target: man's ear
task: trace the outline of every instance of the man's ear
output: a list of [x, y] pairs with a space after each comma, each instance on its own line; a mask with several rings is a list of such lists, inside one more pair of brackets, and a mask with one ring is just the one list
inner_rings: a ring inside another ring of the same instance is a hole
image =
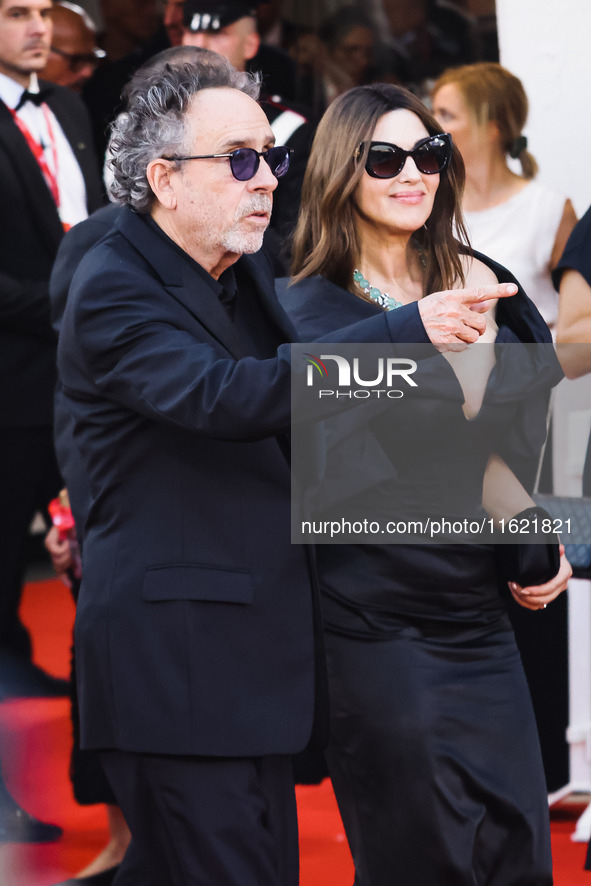
[[175, 209], [177, 204], [177, 199], [175, 190], [173, 184], [173, 175], [175, 170], [173, 162], [162, 158], [157, 158], [149, 163], [146, 172], [147, 179], [157, 201], [166, 209]]
[[245, 62], [255, 57], [258, 52], [260, 45], [260, 37], [257, 31], [254, 29], [246, 36], [244, 44], [244, 54]]

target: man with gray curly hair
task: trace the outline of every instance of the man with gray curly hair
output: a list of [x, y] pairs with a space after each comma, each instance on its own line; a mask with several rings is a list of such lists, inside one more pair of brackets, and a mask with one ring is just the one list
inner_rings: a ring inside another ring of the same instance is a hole
[[[216, 107], [221, 94], [207, 90], [232, 89], [234, 94], [224, 94], [222, 103], [232, 115], [234, 106], [252, 110], [252, 101], [245, 101], [244, 96], [256, 102], [259, 92], [259, 81], [251, 75], [237, 72], [222, 57], [215, 57], [201, 66], [198, 75], [193, 64], [167, 67], [154, 75], [144, 74], [142, 93], [113, 124], [110, 146], [112, 179], [109, 183], [109, 195], [113, 202], [128, 205], [138, 213], [149, 213], [157, 224], [171, 236], [168, 227], [173, 218], [178, 220], [183, 208], [170, 202], [169, 184], [180, 178], [184, 187], [191, 180], [202, 184], [205, 192], [209, 189], [208, 167], [187, 166], [188, 160], [229, 159], [230, 176], [241, 183], [239, 200], [229, 197], [235, 216], [227, 230], [222, 206], [218, 206], [218, 218], [211, 218], [213, 208], [207, 198], [202, 205], [187, 204], [192, 217], [190, 226], [199, 242], [196, 255], [191, 248], [184, 247], [199, 263], [203, 257], [204, 239], [213, 236], [228, 255], [217, 275], [236, 261], [241, 254], [256, 252], [261, 248], [263, 234], [269, 222], [272, 208], [272, 193], [277, 183], [273, 172], [279, 176], [286, 172], [289, 164], [289, 150], [273, 146], [274, 138], [270, 128], [263, 124], [264, 114], [258, 115], [258, 127], [266, 147], [260, 154], [250, 147], [239, 148], [225, 155], [187, 156], [200, 144], [208, 145], [212, 139], [195, 135], [211, 117], [211, 111], [217, 109], [223, 131], [226, 127], [223, 113]], [[209, 164], [212, 179], [219, 179], [220, 164]], [[265, 156], [266, 164], [260, 165], [260, 156]]]
[[[75, 423], [76, 456], [92, 490], [92, 504], [84, 525], [84, 572], [77, 613], [76, 640], [83, 747], [97, 748], [134, 839], [115, 881], [150, 886], [201, 884], [236, 886], [295, 886], [298, 879], [297, 827], [290, 755], [304, 748], [312, 728], [314, 705], [314, 652], [311, 577], [306, 551], [290, 544], [288, 438], [289, 419], [289, 345], [283, 345], [283, 401], [271, 392], [272, 373], [259, 371], [293, 333], [275, 300], [272, 274], [259, 249], [271, 214], [273, 190], [289, 165], [289, 150], [276, 146], [266, 116], [257, 104], [258, 78], [235, 71], [225, 59], [209, 51], [189, 49], [197, 57], [144, 69], [140, 78], [129, 85], [127, 111], [115, 122], [111, 144], [111, 198], [123, 206], [109, 235], [86, 255], [76, 275], [63, 321], [59, 361], [65, 406]], [[251, 363], [259, 380], [234, 376], [243, 363]]]

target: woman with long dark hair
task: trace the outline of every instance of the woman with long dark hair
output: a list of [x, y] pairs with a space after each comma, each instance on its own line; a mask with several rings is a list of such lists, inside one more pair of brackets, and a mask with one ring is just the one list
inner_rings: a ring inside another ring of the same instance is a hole
[[[543, 610], [564, 587], [571, 568], [552, 546], [536, 546], [535, 558], [552, 549], [557, 556], [540, 581], [527, 581], [514, 560], [508, 568], [494, 545], [475, 542], [432, 545], [420, 538], [416, 544], [322, 544], [317, 548], [329, 669], [331, 737], [326, 757], [355, 863], [357, 886], [494, 886], [549, 886], [552, 881], [547, 801], [538, 741], [527, 686], [499, 587], [508, 578], [513, 596], [530, 610]], [[294, 241], [292, 282], [280, 288], [280, 297], [305, 342], [362, 318], [420, 300], [429, 292], [513, 281], [509, 273], [457, 241], [464, 233], [459, 205], [464, 177], [462, 160], [449, 138], [418, 99], [400, 87], [381, 84], [356, 88], [336, 99], [319, 124], [304, 184], [302, 209]], [[381, 493], [393, 511], [405, 516], [420, 504], [427, 512], [444, 513], [448, 505], [440, 478], [453, 476], [468, 507], [484, 505], [493, 516], [500, 514], [499, 489], [509, 489], [510, 513], [531, 514], [533, 503], [506, 463], [527, 449], [534, 455], [542, 444], [549, 387], [560, 378], [552, 352], [523, 362], [518, 373], [510, 371], [514, 354], [496, 346], [551, 342], [548, 328], [522, 290], [488, 308], [486, 333], [462, 353], [437, 352], [420, 362], [419, 397], [406, 406], [402, 399], [372, 425], [372, 432], [394, 465], [395, 477]], [[478, 354], [479, 372], [466, 371], [465, 354]], [[458, 448], [472, 458], [452, 464], [446, 453]]]

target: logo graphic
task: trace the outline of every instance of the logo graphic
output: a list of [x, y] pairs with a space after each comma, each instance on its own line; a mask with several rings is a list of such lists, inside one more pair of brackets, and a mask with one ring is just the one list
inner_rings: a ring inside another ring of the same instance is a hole
[[314, 367], [320, 374], [321, 378], [324, 378], [328, 376], [328, 371], [325, 365], [318, 356], [306, 353], [303, 356], [305, 357], [308, 364], [308, 386], [311, 386], [312, 382], [313, 371]]
[[[394, 386], [395, 381], [404, 381], [409, 387], [417, 387], [417, 383], [411, 377], [417, 369], [417, 364], [414, 360], [405, 358], [383, 357], [378, 358], [370, 378], [361, 376], [360, 359], [356, 356], [352, 361], [338, 354], [323, 354], [319, 356], [305, 352], [304, 357], [307, 363], [307, 387], [314, 387], [315, 370], [319, 373], [322, 380], [327, 379], [329, 374], [325, 361], [329, 361], [336, 366], [339, 388], [350, 388], [355, 384], [363, 390], [353, 395], [359, 397], [369, 396], [368, 389], [373, 390], [376, 394], [385, 393]], [[402, 396], [402, 392], [397, 391], [394, 393], [387, 393], [387, 396]], [[324, 397], [333, 392], [321, 391], [319, 395]], [[378, 389], [378, 385], [385, 385], [385, 388]]]
[[[330, 397], [354, 399], [383, 398], [398, 399], [404, 397], [404, 391], [394, 387], [395, 384], [403, 384], [410, 388], [418, 387], [412, 376], [417, 371], [417, 364], [413, 359], [394, 357], [378, 357], [375, 351], [363, 359], [364, 368], [362, 371], [360, 358], [356, 356], [350, 359], [338, 354], [324, 354], [302, 353], [306, 364], [306, 384], [308, 388], [316, 388], [318, 398]], [[329, 378], [336, 380], [336, 386], [326, 390], [323, 385], [330, 384]]]

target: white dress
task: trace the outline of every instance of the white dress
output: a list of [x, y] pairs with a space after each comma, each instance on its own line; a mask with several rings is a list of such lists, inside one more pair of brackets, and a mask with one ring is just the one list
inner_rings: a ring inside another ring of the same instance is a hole
[[555, 326], [558, 309], [558, 295], [552, 284], [550, 263], [552, 251], [564, 209], [566, 198], [546, 185], [534, 180], [504, 203], [482, 211], [464, 212], [471, 243], [473, 247], [508, 268], [518, 280], [527, 294], [533, 301], [551, 329]]

